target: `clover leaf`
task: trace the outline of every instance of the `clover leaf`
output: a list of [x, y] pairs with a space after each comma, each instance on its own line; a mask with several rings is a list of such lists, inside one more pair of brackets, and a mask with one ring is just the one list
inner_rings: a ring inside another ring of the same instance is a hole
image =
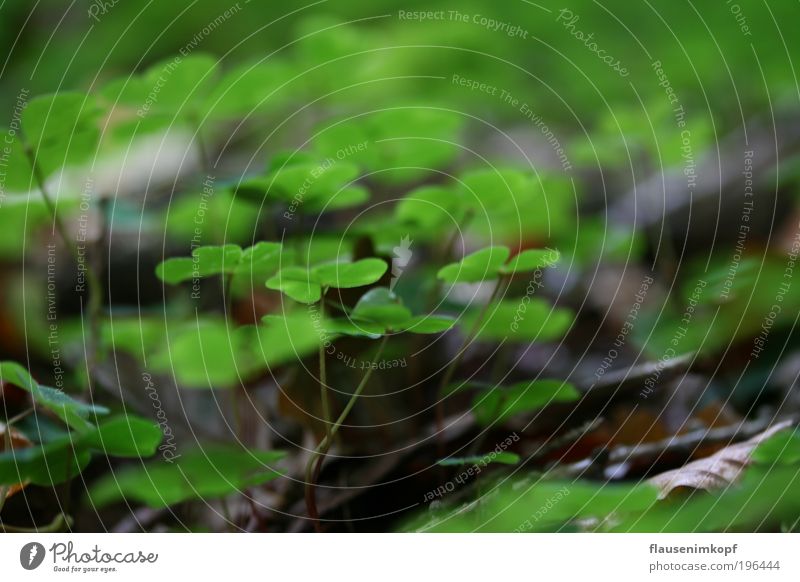
[[202, 239], [206, 244], [215, 244], [223, 241], [228, 244], [238, 244], [243, 245], [253, 240], [253, 235], [262, 212], [259, 204], [234, 196], [231, 191], [220, 188], [210, 197], [192, 192], [172, 202], [162, 215], [161, 219], [162, 223], [161, 230], [170, 242], [181, 244], [196, 237], [195, 229], [198, 225], [194, 222], [200, 218], [216, 216], [223, 218], [219, 220], [203, 220]]
[[222, 275], [233, 275], [240, 278], [247, 277], [266, 277], [274, 272], [280, 262], [281, 244], [269, 242], [261, 242], [243, 251], [238, 245], [204, 246], [194, 249], [191, 257], [180, 257], [167, 259], [157, 266], [156, 275], [167, 284], [178, 284], [191, 279]]
[[267, 280], [266, 286], [271, 289], [281, 291], [292, 299], [301, 303], [313, 303], [320, 300], [323, 288], [352, 288], [365, 286], [377, 282], [384, 274], [389, 267], [383, 259], [369, 258], [353, 262], [337, 262], [320, 265], [309, 269], [294, 266], [282, 269], [279, 273]]
[[445, 316], [422, 315], [418, 315], [410, 318], [404, 322], [400, 330], [421, 334], [437, 334], [451, 329], [456, 323], [456, 319]]
[[229, 388], [238, 383], [252, 379], [272, 367], [282, 365], [305, 356], [317, 348], [321, 340], [318, 331], [304, 314], [291, 314], [284, 317], [276, 318], [265, 325], [249, 325], [234, 327], [220, 319], [206, 319], [179, 324], [174, 331], [170, 329], [165, 344], [148, 360], [155, 371], [173, 374], [179, 385], [186, 388]]
[[753, 452], [751, 459], [754, 462], [769, 466], [778, 464], [787, 465], [797, 465], [800, 461], [800, 433], [796, 430], [785, 430], [778, 433], [759, 444]]
[[321, 324], [326, 333], [335, 336], [365, 337], [372, 339], [376, 339], [385, 334], [386, 330], [385, 326], [375, 322], [362, 320], [355, 321], [355, 320], [343, 318], [328, 318]]
[[238, 264], [233, 271], [234, 282], [254, 281], [258, 280], [259, 284], [277, 271], [282, 259], [281, 252], [283, 246], [279, 243], [262, 241], [244, 250]]
[[242, 346], [236, 342], [233, 330], [222, 321], [211, 320], [185, 324], [173, 331], [168, 329], [167, 345], [150, 359], [153, 369], [159, 372], [173, 372], [176, 380], [182, 387], [225, 387], [233, 384], [245, 370], [240, 370], [237, 365], [236, 356]]
[[181, 118], [195, 126], [205, 120], [222, 121], [249, 116], [264, 110], [275, 109], [287, 103], [291, 97], [290, 91], [281, 89], [293, 75], [290, 66], [272, 57], [268, 62], [245, 64], [220, 76], [218, 59], [210, 54], [195, 53], [191, 55], [168, 58], [155, 64], [138, 76], [130, 76], [110, 81], [100, 90], [100, 94], [124, 121], [126, 113], [134, 111], [138, 114], [132, 128], [138, 133], [161, 130], [173, 125]]
[[560, 256], [558, 251], [550, 249], [528, 249], [516, 255], [507, 263], [499, 269], [500, 274], [508, 275], [520, 272], [526, 272], [533, 271], [540, 268], [551, 266], [558, 262]]
[[103, 507], [119, 500], [133, 500], [153, 508], [162, 508], [193, 499], [207, 499], [223, 497], [265, 483], [282, 475], [272, 466], [286, 455], [280, 451], [268, 451], [250, 450], [235, 446], [212, 444], [193, 449], [181, 454], [170, 464], [159, 460], [146, 464], [127, 467], [106, 476], [92, 485], [89, 494], [93, 506]]
[[386, 287], [378, 287], [367, 292], [359, 300], [350, 314], [349, 320], [339, 319], [330, 320], [325, 322], [326, 331], [346, 335], [376, 337], [392, 331], [406, 331], [419, 334], [431, 334], [440, 333], [449, 329], [455, 324], [455, 320], [449, 317], [428, 315], [413, 316], [411, 311], [403, 305], [401, 299]]
[[28, 192], [35, 183], [33, 167], [26, 151], [28, 147], [42, 175], [45, 179], [62, 168], [84, 164], [96, 153], [100, 135], [99, 124], [100, 111], [93, 97], [80, 93], [64, 92], [56, 94], [45, 95], [32, 99], [21, 113], [22, 134], [18, 128], [1, 128], [3, 141], [8, 153], [4, 165], [4, 185], [11, 191]]
[[127, 415], [122, 415], [109, 418], [82, 436], [82, 444], [94, 450], [110, 456], [130, 458], [140, 458], [150, 456], [154, 454], [163, 437], [161, 429], [152, 421], [139, 417]]
[[[574, 320], [574, 313], [569, 309], [552, 307], [543, 299], [526, 297], [519, 300], [503, 300], [489, 307], [488, 314], [478, 327], [477, 338], [487, 341], [500, 341], [505, 340], [518, 342], [549, 341], [562, 338]], [[479, 310], [473, 309], [464, 314], [463, 319], [465, 325], [470, 328], [478, 322]]]
[[297, 211], [306, 210], [310, 212], [326, 209], [331, 210], [359, 204], [368, 199], [369, 193], [365, 188], [351, 185], [360, 173], [358, 166], [347, 161], [331, 159], [320, 161], [309, 160], [305, 155], [289, 158], [282, 166], [272, 169], [267, 175], [250, 178], [233, 187], [237, 196], [259, 202], [272, 199], [296, 206]]
[[460, 262], [452, 263], [440, 269], [436, 276], [448, 283], [473, 283], [496, 278], [499, 274], [501, 268], [508, 259], [510, 252], [507, 247], [499, 246], [492, 246], [477, 251], [463, 258]]
[[461, 149], [456, 144], [462, 125], [462, 118], [456, 113], [440, 109], [417, 107], [399, 107], [372, 112], [366, 115], [334, 123], [327, 122], [325, 126], [317, 131], [313, 147], [323, 155], [332, 158], [343, 155], [368, 170], [373, 171], [375, 179], [383, 182], [396, 183], [406, 182], [417, 179], [427, 172], [422, 168], [437, 168], [444, 167], [455, 159]]
[[149, 420], [132, 416], [116, 416], [103, 421], [97, 426], [91, 426], [80, 432], [66, 434], [40, 445], [12, 450], [0, 453], [0, 485], [29, 482], [36, 485], [50, 486], [69, 480], [83, 470], [88, 464], [93, 454], [102, 454], [107, 456], [139, 458], [154, 455], [163, 435], [159, 426]]
[[93, 98], [84, 94], [68, 92], [38, 97], [29, 102], [22, 116], [22, 123], [26, 138], [35, 155], [44, 175], [48, 176], [56, 170], [66, 166], [75, 165], [85, 162], [95, 154], [100, 135], [99, 121], [100, 110]]
[[21, 193], [30, 191], [35, 186], [35, 179], [30, 161], [26, 153], [24, 144], [17, 130], [5, 127], [0, 127], [0, 138], [4, 147], [3, 179], [2, 184], [8, 190]]
[[295, 75], [288, 65], [271, 56], [267, 61], [255, 64], [245, 64], [226, 73], [210, 93], [203, 104], [203, 108], [210, 118], [221, 120], [249, 116], [258, 110], [278, 108], [288, 102], [291, 97], [290, 90], [281, 87]]
[[530, 249], [523, 251], [508, 261], [510, 253], [509, 248], [502, 246], [492, 246], [477, 251], [465, 257], [459, 262], [452, 263], [440, 269], [437, 276], [448, 283], [475, 283], [498, 278], [502, 275], [511, 275], [521, 272], [531, 271], [554, 264], [559, 258], [558, 252], [550, 249]]
[[21, 388], [30, 393], [35, 404], [52, 412], [71, 428], [81, 431], [89, 430], [93, 425], [88, 419], [92, 415], [107, 414], [108, 410], [101, 406], [81, 402], [73, 398], [62, 391], [57, 389], [41, 385], [33, 378], [25, 368], [15, 362], [6, 361], [0, 363], [0, 379]]
[[464, 212], [463, 198], [454, 190], [439, 186], [425, 186], [414, 190], [405, 196], [395, 207], [395, 217], [400, 223], [412, 225], [418, 228], [418, 236], [429, 238], [437, 237], [442, 230], [458, 228]]
[[365, 286], [377, 282], [389, 268], [385, 260], [376, 258], [368, 258], [349, 263], [334, 263], [324, 264], [314, 268], [313, 271], [317, 279], [323, 287], [346, 288], [353, 288]]
[[351, 314], [354, 319], [374, 322], [389, 328], [396, 325], [401, 325], [412, 317], [411, 311], [403, 305], [398, 297], [387, 288], [379, 287], [369, 291], [360, 298]]
[[312, 272], [302, 267], [293, 266], [281, 269], [277, 274], [267, 280], [266, 284], [267, 288], [280, 291], [295, 301], [308, 304], [316, 302], [320, 300], [322, 292], [322, 287]]
[[[151, 66], [142, 77], [148, 93], [140, 96], [143, 105], [148, 104], [154, 112], [172, 115], [182, 114], [187, 115], [197, 115], [209, 94], [217, 82], [218, 59], [211, 55], [197, 53], [186, 57], [167, 59]], [[157, 89], [157, 96], [147, 99], [150, 93]]]
[[193, 256], [198, 260], [200, 276], [206, 276], [220, 274], [229, 274], [234, 273], [242, 258], [242, 249], [236, 245], [229, 244], [221, 246], [206, 246], [197, 248], [193, 252]]
[[479, 423], [485, 426], [504, 421], [515, 414], [536, 411], [550, 404], [558, 402], [572, 402], [580, 399], [580, 394], [574, 386], [568, 383], [555, 380], [536, 380], [519, 383], [505, 387], [498, 386], [477, 394], [474, 398], [472, 408]]
[[556, 175], [534, 175], [527, 171], [515, 168], [485, 169], [468, 172], [461, 176], [459, 192], [464, 199], [464, 206], [471, 210], [472, 218], [468, 228], [470, 233], [486, 240], [496, 238], [498, 232], [503, 234], [505, 240], [515, 246], [529, 240], [554, 241], [566, 233], [575, 233], [577, 212], [575, 187], [569, 179]]
[[238, 339], [245, 347], [239, 359], [242, 363], [253, 368], [258, 371], [295, 362], [314, 351], [322, 341], [318, 330], [304, 313], [289, 313], [271, 320], [264, 325], [252, 325], [244, 326], [238, 330]]
[[316, 196], [305, 203], [306, 212], [311, 213], [329, 212], [358, 206], [368, 201], [370, 197], [369, 189], [356, 185], [343, 188], [337, 191], [331, 190], [328, 194]]

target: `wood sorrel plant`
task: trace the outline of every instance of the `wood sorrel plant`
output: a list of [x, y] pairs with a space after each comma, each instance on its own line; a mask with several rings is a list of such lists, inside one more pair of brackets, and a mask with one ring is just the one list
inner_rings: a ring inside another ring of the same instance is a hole
[[[151, 281], [161, 282], [160, 304], [138, 305], [135, 317], [109, 298], [108, 312], [103, 313], [104, 289], [112, 286], [93, 268], [88, 271], [87, 323], [66, 320], [62, 325], [64, 343], [79, 346], [87, 329], [85, 374], [80, 359], [72, 360], [71, 388], [110, 384], [110, 393], [88, 392], [89, 404], [38, 382], [22, 365], [5, 361], [0, 369], [3, 384], [25, 391], [29, 407], [0, 424], [4, 445], [0, 453], [0, 510], [9, 496], [30, 485], [54, 487], [77, 477], [96, 456], [146, 458], [156, 456], [166, 422], [146, 406], [138, 406], [129, 378], [147, 378], [146, 393], [159, 399], [158, 413], [173, 419], [184, 413], [184, 427], [169, 427], [171, 458], [120, 465], [92, 480], [87, 494], [78, 501], [101, 508], [123, 500], [159, 509], [197, 500], [216, 500], [232, 527], [257, 527], [266, 514], [249, 492], [284, 478], [287, 495], [292, 497], [291, 482], [302, 481], [307, 515], [320, 530], [324, 519], [316, 502], [331, 452], [352, 449], [353, 413], [373, 414], [367, 393], [403, 380], [426, 402], [420, 415], [437, 419], [441, 456], [447, 457], [444, 402], [462, 390], [479, 388], [471, 408], [483, 427], [578, 394], [571, 386], [553, 381], [527, 381], [484, 392], [470, 380], [454, 383], [468, 348], [478, 342], [526, 342], [559, 339], [571, 323], [571, 314], [536, 297], [510, 298], [521, 275], [555, 264], [558, 252], [540, 248], [519, 249], [521, 241], [479, 248], [494, 222], [507, 223], [519, 200], [540, 196], [530, 175], [509, 167], [498, 172], [499, 182], [482, 171], [465, 172], [454, 181], [431, 183], [428, 169], [454, 164], [462, 121], [448, 111], [411, 106], [394, 108], [322, 125], [303, 149], [272, 154], [262, 171], [226, 176], [219, 168], [219, 127], [246, 114], [259, 101], [251, 91], [227, 91], [216, 60], [201, 54], [179, 59], [155, 66], [141, 75], [109, 83], [91, 95], [72, 93], [40, 97], [27, 104], [19, 131], [6, 130], [11, 149], [6, 187], [22, 192], [37, 190], [74, 262], [82, 261], [69, 230], [75, 209], [49, 188], [71, 172], [83, 173], [104, 162], [103, 152], [135, 143], [135, 132], [162, 132], [174, 123], [189, 130], [205, 178], [183, 177], [169, 193], [169, 204], [144, 211], [140, 219], [163, 224], [168, 257], [157, 262]], [[253, 431], [254, 423], [265, 422], [305, 435], [309, 448], [284, 437], [284, 450], [276, 451]], [[492, 289], [483, 301], [453, 299], [471, 285]], [[384, 359], [408, 353], [409, 369], [384, 371]], [[232, 513], [228, 502], [240, 495], [251, 500], [248, 509]], [[121, 357], [130, 370], [110, 383], [108, 365], [119, 366]], [[53, 530], [71, 522], [69, 494]], [[231, 394], [229, 411], [224, 412], [215, 396], [220, 390]], [[183, 404], [197, 401], [204, 415], [192, 418]], [[157, 99], [149, 99], [149, 89], [157, 77], [162, 86]], [[277, 394], [278, 405], [264, 406], [263, 392]], [[342, 355], [362, 361], [360, 368], [341, 365]], [[453, 351], [445, 334], [457, 336], [459, 347]], [[261, 70], [253, 79], [253, 88], [266, 78]], [[396, 139], [412, 132], [414, 143]], [[462, 245], [479, 249], [463, 256]]]
[[[800, 53], [797, 35], [763, 34], [797, 19], [797, 3], [774, 1], [766, 11], [720, 2], [689, 19], [680, 3], [605, 10], [588, 0], [554, 13], [528, 2], [476, 2], [460, 11], [410, 11], [394, 2], [325, 2], [287, 11], [275, 2], [194, 3], [120, 3], [98, 20], [74, 17], [80, 3], [66, 3], [63, 13], [13, 0], [0, 5], [8, 50], [0, 75], [6, 99], [0, 158], [0, 530], [174, 530], [392, 530], [411, 513], [419, 515], [411, 529], [446, 531], [701, 530], [797, 530], [800, 439], [788, 429], [796, 424], [798, 269], [797, 79], [786, 57]], [[683, 505], [656, 499], [725, 484], [725, 492], [693, 494]], [[629, 33], [650, 30], [645, 47]], [[667, 23], [679, 25], [675, 35], [658, 33]]]

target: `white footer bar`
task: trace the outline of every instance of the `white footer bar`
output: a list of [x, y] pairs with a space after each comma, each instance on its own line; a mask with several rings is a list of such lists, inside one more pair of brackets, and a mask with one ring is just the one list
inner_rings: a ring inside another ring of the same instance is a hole
[[616, 581], [667, 580], [800, 580], [800, 537], [783, 534], [498, 534], [162, 534], [17, 534], [0, 536], [0, 570], [3, 580], [87, 579], [124, 581], [165, 580], [181, 576], [223, 582], [248, 579], [283, 580], [365, 581], [468, 580], [564, 579], [595, 579], [599, 575]]

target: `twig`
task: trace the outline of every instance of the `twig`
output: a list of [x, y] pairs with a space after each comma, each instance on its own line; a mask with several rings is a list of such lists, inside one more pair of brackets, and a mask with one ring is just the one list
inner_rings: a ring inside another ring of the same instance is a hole
[[676, 453], [683, 452], [690, 453], [699, 447], [716, 444], [731, 444], [737, 441], [748, 439], [760, 433], [773, 424], [773, 419], [766, 418], [749, 421], [745, 421], [739, 424], [716, 428], [695, 430], [691, 432], [650, 443], [646, 443], [634, 446], [619, 446], [611, 450], [608, 458], [609, 462], [616, 463], [630, 461], [640, 461], [651, 458], [656, 458], [666, 453]]
[[668, 360], [656, 362], [649, 362], [606, 374], [600, 380], [594, 381], [583, 381], [577, 383], [587, 388], [589, 392], [611, 387], [617, 387], [623, 384], [633, 383], [653, 375], [654, 373], [659, 372], [663, 377], [665, 372], [673, 373], [682, 371], [687, 369], [694, 360], [695, 353], [688, 353]]
[[556, 437], [550, 441], [546, 441], [532, 454], [527, 458], [526, 462], [535, 459], [539, 459], [549, 454], [566, 446], [574, 443], [597, 428], [605, 420], [601, 417], [599, 417], [583, 423], [579, 426], [564, 433]]
[[[708, 429], [701, 429], [653, 442], [632, 446], [619, 446], [610, 450], [602, 449], [596, 452], [589, 458], [556, 469], [560, 475], [569, 476], [584, 475], [593, 467], [597, 467], [600, 462], [605, 466], [633, 462], [642, 463], [655, 461], [667, 454], [692, 454], [698, 447], [719, 444], [730, 445], [736, 442], [748, 439], [761, 433], [769, 427], [774, 425], [773, 419], [757, 419], [723, 427]], [[796, 419], [792, 419], [786, 422], [796, 423]]]
[[30, 407], [11, 418], [7, 420], [5, 424], [8, 426], [10, 426], [18, 422], [27, 416], [34, 411], [34, 407]]

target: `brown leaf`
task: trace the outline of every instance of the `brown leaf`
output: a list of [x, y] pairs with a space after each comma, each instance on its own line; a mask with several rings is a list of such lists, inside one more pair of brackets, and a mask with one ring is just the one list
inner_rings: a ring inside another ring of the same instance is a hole
[[[32, 445], [31, 441], [22, 433], [13, 427], [9, 427], [0, 421], [0, 452], [4, 452], [9, 444], [11, 449], [15, 449], [28, 447]], [[0, 494], [6, 498], [11, 496], [23, 489], [28, 483], [19, 483], [9, 486], [0, 486]]]
[[654, 485], [660, 490], [659, 499], [664, 499], [674, 491], [684, 489], [699, 489], [707, 491], [724, 487], [736, 481], [750, 462], [750, 458], [757, 445], [775, 434], [792, 426], [794, 421], [789, 420], [777, 424], [765, 430], [749, 440], [726, 447], [712, 455], [689, 463], [680, 468], [662, 473], [651, 478], [647, 481]]
[[632, 410], [628, 407], [616, 407], [611, 414], [610, 421], [606, 426], [609, 433], [609, 446], [639, 444], [663, 440], [672, 434], [664, 424], [663, 419], [651, 412], [641, 408], [637, 408]]
[[6, 424], [0, 422], [0, 452], [5, 451], [7, 445], [10, 441], [10, 448], [14, 449], [27, 447], [32, 445], [32, 442], [22, 433], [13, 427], [8, 428]]

